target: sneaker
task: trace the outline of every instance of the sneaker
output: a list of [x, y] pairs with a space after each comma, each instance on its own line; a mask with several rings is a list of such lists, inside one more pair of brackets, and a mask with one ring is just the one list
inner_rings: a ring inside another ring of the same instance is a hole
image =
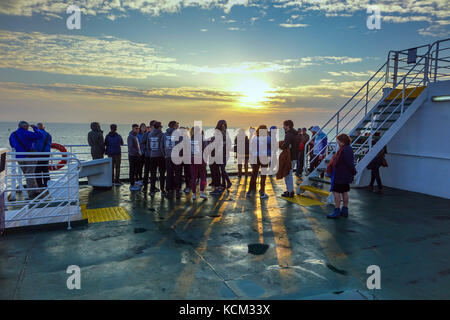
[[149, 193], [151, 197], [154, 197], [155, 196], [155, 192], [153, 191], [152, 191]]
[[196, 195], [194, 192], [192, 195], [192, 200], [196, 200]]
[[186, 187], [183, 191], [185, 191], [183, 192], [187, 194], [190, 193], [190, 188]]
[[343, 206], [341, 210], [341, 216], [345, 218], [349, 217], [348, 216], [348, 207]]
[[171, 191], [166, 191], [168, 192], [162, 192], [162, 195], [166, 197], [168, 199], [172, 199], [173, 197], [173, 193], [175, 192]]
[[136, 185], [131, 185], [133, 186], [130, 186], [129, 190], [132, 191], [139, 191], [140, 190], [140, 186]]
[[148, 189], [144, 187], [141, 191], [142, 191], [142, 193], [146, 194], [148, 190], [146, 190]]
[[136, 185], [142, 186], [143, 185], [143, 181], [139, 180], [140, 181], [136, 181], [135, 184]]
[[205, 199], [207, 199], [207, 195], [203, 192], [200, 193], [200, 198]]
[[288, 191], [284, 192], [281, 196], [282, 197], [294, 197], [294, 192], [289, 192]]
[[341, 215], [341, 211], [340, 208], [335, 208], [333, 212], [332, 213], [327, 215], [327, 218], [332, 219], [340, 218], [338, 217]]
[[260, 199], [266, 199], [270, 197], [265, 193], [260, 193]]
[[162, 192], [161, 190], [161, 197], [167, 197], [168, 192], [167, 194], [167, 192], [163, 190]]
[[155, 193], [160, 192], [160, 189], [156, 188], [155, 188], [154, 192], [157, 192]]
[[124, 184], [119, 181], [116, 182], [114, 182], [113, 185], [117, 186], [121, 186]]

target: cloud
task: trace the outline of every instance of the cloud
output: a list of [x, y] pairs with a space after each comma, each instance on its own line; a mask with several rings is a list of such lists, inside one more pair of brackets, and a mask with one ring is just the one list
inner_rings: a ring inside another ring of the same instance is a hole
[[99, 15], [104, 14], [114, 18], [114, 13], [120, 12], [123, 13], [131, 11], [137, 11], [144, 14], [152, 16], [158, 16], [164, 13], [175, 13], [187, 7], [198, 7], [203, 9], [218, 8], [222, 9], [225, 13], [229, 13], [234, 6], [255, 6], [257, 1], [245, 0], [150, 0], [107, 0], [103, 1], [83, 0], [66, 0], [62, 1], [46, 0], [2, 0], [0, 3], [0, 13], [19, 16], [31, 16], [34, 14], [59, 14], [64, 13], [69, 4], [78, 5], [84, 14], [91, 15]]
[[176, 59], [163, 55], [160, 50], [147, 44], [130, 41], [110, 36], [94, 37], [75, 35], [48, 34], [37, 32], [28, 33], [0, 30], [0, 68], [9, 68], [30, 71], [37, 71], [62, 74], [107, 77], [129, 79], [143, 79], [153, 76], [177, 76], [182, 73], [197, 74], [201, 73], [220, 74], [247, 74], [269, 72], [289, 73], [295, 70], [318, 64], [341, 64], [361, 62], [362, 58], [352, 57], [319, 56], [269, 61], [246, 61], [233, 64], [205, 65], [180, 64]]
[[300, 28], [307, 27], [310, 25], [306, 24], [302, 24], [296, 23], [297, 24], [287, 23], [281, 23], [280, 26], [286, 28]]

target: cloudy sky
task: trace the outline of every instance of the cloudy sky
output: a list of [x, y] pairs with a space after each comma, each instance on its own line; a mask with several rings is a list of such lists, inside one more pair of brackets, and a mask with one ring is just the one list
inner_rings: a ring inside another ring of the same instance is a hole
[[[195, 120], [202, 120], [207, 126], [225, 118], [233, 127], [263, 124], [278, 124], [285, 119], [293, 119], [297, 126], [320, 125], [383, 64], [389, 50], [410, 48], [450, 36], [450, 0], [341, 0], [280, 0], [276, 1], [240, 0], [99, 0], [69, 1], [34, 0], [0, 0], [0, 95], [1, 121], [15, 121], [25, 119], [30, 121], [128, 123], [161, 119], [164, 123], [173, 119], [189, 125]], [[366, 25], [367, 7], [378, 4], [382, 15], [381, 30], [369, 30]], [[66, 9], [71, 3], [81, 8], [81, 29], [68, 30]]]

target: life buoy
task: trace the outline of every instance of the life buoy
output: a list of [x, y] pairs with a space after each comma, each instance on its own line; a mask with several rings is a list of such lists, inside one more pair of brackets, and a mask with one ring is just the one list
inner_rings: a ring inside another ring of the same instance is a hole
[[[58, 164], [52, 165], [49, 166], [49, 170], [58, 170], [62, 168], [68, 162], [65, 160], [61, 160]], [[55, 149], [61, 152], [67, 152], [67, 149], [62, 145], [56, 143], [52, 143], [51, 145], [51, 149]], [[62, 157], [67, 157], [67, 155], [62, 155]]]

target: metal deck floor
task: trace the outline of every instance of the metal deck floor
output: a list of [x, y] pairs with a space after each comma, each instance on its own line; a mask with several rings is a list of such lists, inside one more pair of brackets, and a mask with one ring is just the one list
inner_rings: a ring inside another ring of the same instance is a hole
[[[303, 207], [277, 197], [284, 189], [284, 181], [268, 180], [267, 192], [271, 198], [263, 201], [245, 198], [245, 179], [234, 179], [231, 191], [220, 198], [209, 197], [208, 201], [197, 200], [193, 204], [189, 196], [178, 200], [161, 200], [159, 193], [154, 199], [139, 193], [130, 193], [127, 184], [109, 191], [95, 191], [88, 187], [80, 188], [80, 200], [90, 208], [122, 206], [128, 210], [132, 220], [97, 223], [71, 229], [8, 234], [0, 238], [0, 299], [290, 299], [312, 298], [391, 299], [450, 299], [450, 200], [387, 188], [382, 196], [359, 188], [351, 191], [349, 219], [329, 220], [325, 216], [332, 208], [328, 206]], [[69, 265], [78, 265], [81, 269], [81, 290], [67, 290], [66, 283], [68, 276], [66, 270]], [[381, 290], [368, 290], [366, 285], [368, 265], [378, 265], [381, 269]], [[263, 255], [248, 254], [248, 244], [263, 243], [270, 246]]]

